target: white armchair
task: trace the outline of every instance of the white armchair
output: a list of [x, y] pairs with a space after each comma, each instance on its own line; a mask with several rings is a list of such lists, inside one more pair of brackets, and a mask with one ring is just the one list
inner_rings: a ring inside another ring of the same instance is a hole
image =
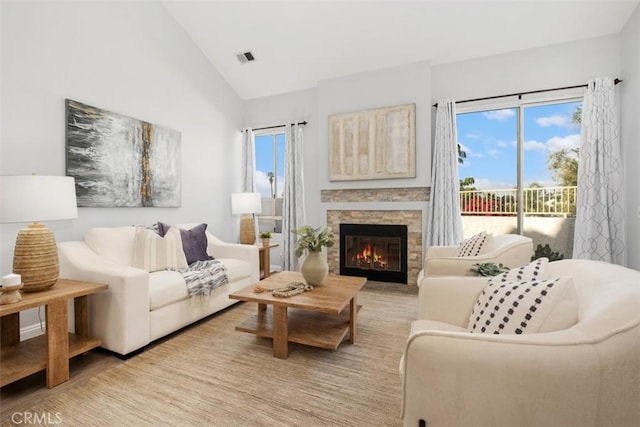
[[422, 320], [414, 321], [400, 366], [402, 382], [402, 414], [404, 426], [427, 425], [431, 427], [457, 425], [528, 426], [640, 426], [640, 272], [612, 264], [585, 260], [564, 260], [549, 263], [549, 277], [571, 276], [577, 292], [578, 322], [567, 329], [541, 333], [497, 335], [467, 332], [469, 316], [480, 293], [487, 283], [487, 277], [428, 277], [421, 287]]
[[458, 257], [458, 246], [432, 246], [427, 249], [423, 269], [418, 276], [418, 286], [421, 286], [423, 279], [428, 276], [464, 276], [469, 275], [469, 271], [473, 264], [480, 263], [488, 263], [503, 264], [508, 267], [512, 268], [528, 264], [533, 254], [533, 243], [531, 238], [515, 234], [493, 235], [489, 251], [476, 256]]

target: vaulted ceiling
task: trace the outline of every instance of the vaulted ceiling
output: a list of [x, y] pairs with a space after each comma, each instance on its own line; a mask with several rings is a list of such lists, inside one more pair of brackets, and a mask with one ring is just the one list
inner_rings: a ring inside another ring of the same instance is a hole
[[[499, 1], [494, 0], [350, 1], [202, 1], [168, 1], [163, 4], [242, 99], [249, 99], [315, 87], [319, 81], [351, 74], [428, 60], [436, 64], [456, 61], [619, 33], [637, 5], [639, 1], [521, 0]], [[250, 50], [257, 60], [243, 64], [238, 61], [237, 54]]]

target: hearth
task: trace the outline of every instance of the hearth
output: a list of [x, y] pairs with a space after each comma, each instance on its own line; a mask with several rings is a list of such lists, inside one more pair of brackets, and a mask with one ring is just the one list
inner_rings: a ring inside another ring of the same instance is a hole
[[340, 275], [363, 276], [372, 280], [401, 283], [407, 284], [407, 225], [353, 224], [340, 224]]

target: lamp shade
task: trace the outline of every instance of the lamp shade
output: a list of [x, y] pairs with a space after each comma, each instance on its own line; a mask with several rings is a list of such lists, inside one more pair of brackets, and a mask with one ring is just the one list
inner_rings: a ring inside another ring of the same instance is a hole
[[74, 178], [63, 176], [50, 176], [29, 175], [25, 176], [0, 176], [0, 223], [15, 223], [69, 219], [77, 217], [77, 207]]
[[233, 193], [232, 195], [231, 202], [232, 214], [246, 214], [261, 213], [261, 198], [260, 193], [254, 192], [246, 192], [242, 193]]

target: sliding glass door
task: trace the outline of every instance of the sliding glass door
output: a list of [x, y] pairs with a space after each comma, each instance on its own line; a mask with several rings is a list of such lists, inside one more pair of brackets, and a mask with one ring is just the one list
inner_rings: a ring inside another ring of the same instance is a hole
[[549, 255], [571, 257], [575, 214], [577, 164], [580, 136], [580, 99], [557, 102], [529, 104], [522, 103], [511, 108], [463, 112], [457, 115], [461, 204], [465, 237], [482, 230], [495, 233], [517, 233], [526, 235], [534, 239], [534, 247], [549, 245]]

